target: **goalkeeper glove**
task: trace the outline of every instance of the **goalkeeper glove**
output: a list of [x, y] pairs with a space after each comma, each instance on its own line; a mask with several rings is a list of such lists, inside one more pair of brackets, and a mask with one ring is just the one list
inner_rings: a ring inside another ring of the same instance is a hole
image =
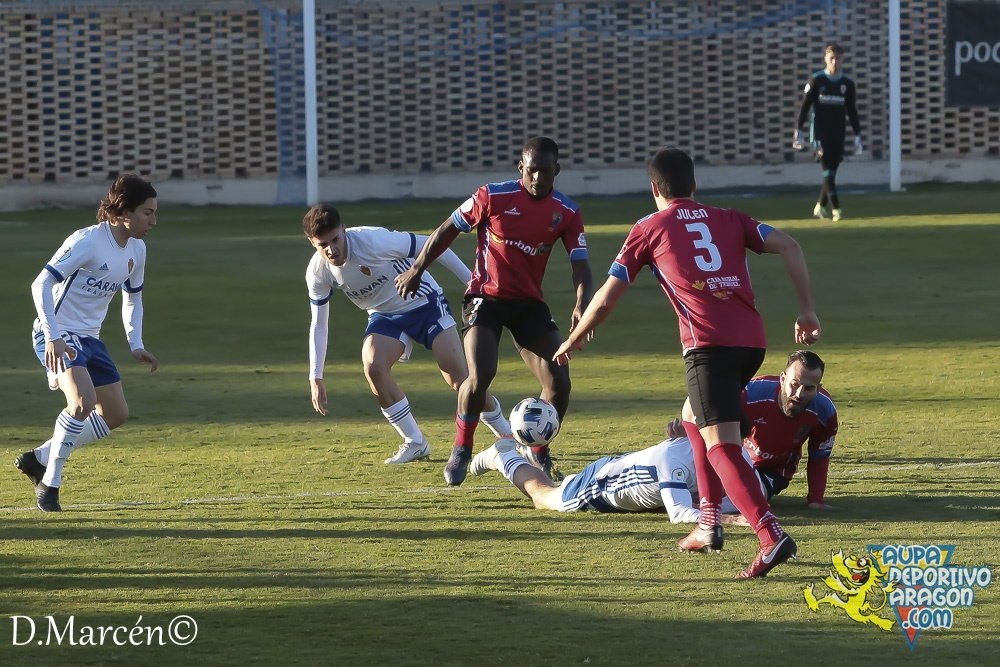
[[804, 132], [800, 129], [796, 129], [794, 132], [792, 146], [794, 150], [800, 151], [804, 151], [807, 147], [807, 143]]
[[860, 134], [855, 135], [854, 145], [855, 149], [855, 156], [861, 156], [864, 150], [862, 139]]

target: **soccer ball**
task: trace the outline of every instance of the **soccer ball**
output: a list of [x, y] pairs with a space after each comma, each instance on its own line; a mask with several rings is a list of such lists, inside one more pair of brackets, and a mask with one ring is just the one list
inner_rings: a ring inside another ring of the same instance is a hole
[[560, 424], [557, 411], [551, 403], [539, 398], [526, 398], [513, 407], [509, 420], [514, 438], [524, 446], [541, 446], [549, 444], [559, 432]]

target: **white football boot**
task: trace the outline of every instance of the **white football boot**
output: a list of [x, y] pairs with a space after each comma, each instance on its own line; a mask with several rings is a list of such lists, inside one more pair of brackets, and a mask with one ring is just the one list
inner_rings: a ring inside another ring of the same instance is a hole
[[389, 465], [404, 464], [412, 461], [429, 459], [430, 453], [430, 447], [426, 438], [419, 442], [403, 442], [393, 456], [385, 460], [384, 464]]
[[500, 454], [520, 448], [518, 443], [511, 438], [502, 438], [486, 449], [482, 451], [473, 458], [469, 467], [469, 473], [476, 476], [484, 474], [490, 470], [499, 471], [500, 461]]

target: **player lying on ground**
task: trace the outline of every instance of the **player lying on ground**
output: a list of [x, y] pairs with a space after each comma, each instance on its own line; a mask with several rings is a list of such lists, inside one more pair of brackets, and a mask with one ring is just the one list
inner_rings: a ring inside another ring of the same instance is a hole
[[779, 376], [756, 376], [748, 383], [743, 393], [743, 443], [762, 482], [769, 500], [787, 487], [796, 471], [805, 444], [807, 453], [807, 475], [808, 491], [806, 500], [808, 509], [828, 510], [836, 508], [824, 502], [830, 458], [838, 428], [837, 412], [830, 394], [821, 386], [825, 365], [819, 355], [809, 350], [799, 350], [789, 355], [784, 369]]
[[[679, 420], [674, 420], [667, 425], [668, 438], [655, 445], [633, 453], [603, 457], [587, 465], [580, 473], [567, 476], [560, 487], [526, 459], [519, 444], [511, 438], [501, 439], [473, 458], [469, 471], [472, 475], [481, 475], [491, 470], [499, 472], [535, 503], [536, 508], [565, 512], [587, 510], [610, 513], [666, 511], [672, 523], [695, 523], [701, 516], [695, 502], [698, 495], [692, 449]], [[722, 504], [723, 523], [748, 525], [729, 500], [725, 497]]]

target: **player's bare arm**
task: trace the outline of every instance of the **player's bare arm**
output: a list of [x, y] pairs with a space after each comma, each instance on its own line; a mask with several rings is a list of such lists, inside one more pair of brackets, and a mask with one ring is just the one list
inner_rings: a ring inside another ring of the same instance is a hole
[[461, 232], [449, 219], [444, 222], [432, 233], [409, 269], [396, 277], [394, 282], [398, 294], [404, 298], [414, 295], [419, 288], [423, 272], [444, 252], [448, 249]]
[[149, 351], [141, 348], [130, 351], [133, 357], [133, 358], [140, 363], [150, 364], [150, 374], [159, 369], [159, 362], [157, 357]]
[[45, 342], [45, 365], [48, 371], [58, 374], [65, 370], [65, 364], [63, 356], [67, 349], [66, 341], [60, 337]]
[[802, 249], [795, 239], [778, 229], [772, 229], [766, 238], [763, 247], [764, 252], [778, 254], [782, 257], [796, 292], [799, 308], [799, 315], [795, 323], [794, 336], [796, 343], [810, 345], [816, 342], [821, 334], [821, 326], [814, 308], [811, 291], [810, 277]]
[[553, 360], [560, 365], [566, 364], [571, 358], [570, 352], [583, 349], [584, 343], [588, 335], [609, 316], [616, 306], [617, 302], [629, 287], [628, 283], [610, 275], [606, 282], [594, 296], [577, 325], [553, 355]]
[[328, 405], [328, 397], [323, 378], [310, 378], [311, 399], [314, 410], [321, 415], [326, 416], [328, 413], [327, 403]]
[[[592, 274], [588, 259], [571, 261], [572, 273], [572, 278], [577, 297], [577, 302], [571, 315], [570, 332], [576, 329], [593, 296], [592, 279]], [[587, 342], [593, 340], [594, 331], [590, 331], [585, 338]]]

